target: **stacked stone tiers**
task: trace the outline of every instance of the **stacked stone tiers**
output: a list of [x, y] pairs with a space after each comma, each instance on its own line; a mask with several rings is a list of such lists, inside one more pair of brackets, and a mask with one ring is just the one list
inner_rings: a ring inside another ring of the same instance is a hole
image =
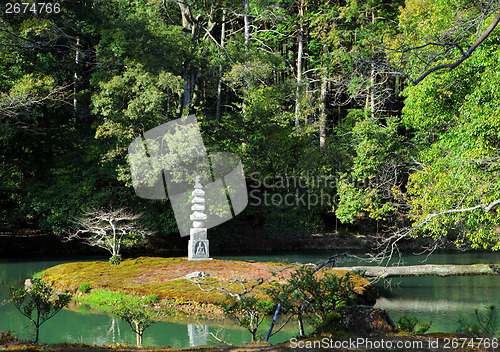
[[190, 218], [193, 222], [193, 226], [190, 230], [190, 239], [188, 245], [188, 258], [191, 260], [206, 260], [213, 259], [209, 257], [209, 242], [207, 238], [207, 229], [204, 222], [208, 216], [204, 213], [205, 209], [205, 201], [204, 197], [205, 193], [201, 184], [201, 177], [197, 175], [196, 179], [195, 190], [191, 193], [194, 197], [192, 201], [193, 204], [191, 208], [193, 212], [190, 216]]

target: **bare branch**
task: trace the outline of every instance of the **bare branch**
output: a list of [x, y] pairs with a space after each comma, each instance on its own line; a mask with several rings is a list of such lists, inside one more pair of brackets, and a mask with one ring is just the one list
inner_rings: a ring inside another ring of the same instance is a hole
[[[407, 76], [406, 77], [411, 81], [413, 85], [416, 85], [422, 81], [430, 74], [434, 72], [439, 70], [446, 69], [453, 70], [471, 56], [472, 54], [479, 46], [491, 33], [493, 31], [500, 21], [500, 11], [494, 19], [490, 25], [465, 53], [464, 53], [462, 48], [460, 46], [456, 45], [462, 52], [462, 56], [452, 64], [444, 64], [433, 67], [426, 71], [421, 76], [414, 80]], [[444, 45], [450, 45], [449, 43]], [[429, 43], [425, 45], [430, 45]], [[435, 43], [431, 43], [435, 45]]]
[[123, 240], [127, 239], [131, 233], [139, 234], [143, 237], [152, 233], [144, 229], [141, 225], [136, 222], [143, 214], [134, 214], [123, 208], [116, 210], [107, 210], [101, 209], [87, 210], [80, 217], [75, 220], [75, 228], [69, 231], [64, 238], [67, 241], [77, 239], [82, 241], [89, 246], [94, 246], [108, 250], [113, 255], [119, 255]]
[[5, 93], [1, 94], [0, 99], [0, 116], [12, 117], [24, 114], [29, 114], [35, 106], [44, 105], [51, 102], [60, 102], [69, 104], [68, 99], [70, 92], [69, 90], [73, 84], [67, 84], [55, 88], [43, 95], [31, 92], [28, 96], [18, 96]]

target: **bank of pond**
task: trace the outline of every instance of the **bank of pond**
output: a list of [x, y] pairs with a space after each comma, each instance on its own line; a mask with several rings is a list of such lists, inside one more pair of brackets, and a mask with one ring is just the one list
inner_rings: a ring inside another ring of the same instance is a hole
[[[161, 346], [182, 347], [204, 345], [219, 345], [222, 341], [237, 345], [250, 342], [252, 338], [247, 329], [237, 325], [232, 319], [211, 308], [210, 304], [193, 307], [188, 302], [202, 294], [209, 298], [208, 304], [219, 300], [225, 295], [215, 290], [205, 292], [197, 285], [185, 285], [186, 275], [195, 273], [195, 280], [210, 271], [201, 263], [190, 263], [186, 266], [183, 258], [175, 258], [168, 262], [171, 269], [167, 277], [159, 262], [149, 265], [150, 269], [136, 273], [125, 267], [118, 278], [129, 293], [150, 294], [149, 290], [161, 288], [169, 291], [168, 296], [177, 293], [177, 307], [183, 305], [185, 309], [181, 314], [171, 314], [147, 329], [142, 342], [143, 346]], [[374, 285], [379, 294], [375, 307], [386, 310], [395, 323], [403, 317], [417, 317], [419, 322], [417, 328], [423, 324], [432, 322], [428, 332], [454, 332], [466, 323], [474, 324], [475, 309], [480, 311], [486, 307], [500, 304], [500, 276], [440, 277], [395, 278], [378, 282]], [[127, 323], [110, 312], [95, 309], [86, 304], [72, 303], [68, 309], [64, 309], [42, 326], [39, 340], [46, 343], [66, 342], [102, 345], [113, 344], [136, 344], [136, 336]], [[65, 263], [82, 262], [82, 268], [94, 266], [100, 288], [88, 278], [83, 277], [85, 270], [75, 270], [72, 275], [75, 287], [70, 285], [78, 301], [82, 290], [115, 289], [116, 277], [107, 283], [106, 271], [109, 266], [106, 258], [70, 258], [62, 259], [50, 258], [29, 260], [23, 259], [0, 260], [0, 302], [9, 298], [8, 287], [24, 287], [25, 279], [47, 269], [55, 277], [58, 273], [56, 266]], [[274, 265], [273, 272], [277, 274], [294, 267], [293, 263], [316, 263], [329, 257], [329, 253], [318, 253], [302, 254], [287, 253], [279, 254], [228, 256], [220, 257], [212, 265], [218, 266], [221, 277], [231, 280], [242, 276], [245, 272], [252, 277], [264, 276], [266, 266]], [[434, 253], [426, 262], [436, 264], [474, 264], [478, 263], [495, 264], [500, 262], [499, 253]], [[28, 327], [28, 320], [21, 315], [11, 302], [0, 306], [0, 330], [13, 330], [20, 338], [29, 339], [33, 330]], [[269, 339], [270, 344], [287, 341], [299, 334], [298, 325], [294, 320], [278, 333]], [[403, 259], [407, 265], [419, 264], [425, 258], [406, 254]], [[265, 317], [258, 334], [265, 335], [271, 323], [272, 317]], [[360, 265], [358, 261], [353, 260], [341, 264], [347, 266]], [[229, 269], [223, 266], [228, 261], [235, 261], [236, 265]], [[277, 327], [286, 319], [286, 315], [278, 315]], [[311, 332], [312, 326], [305, 320], [306, 333]], [[357, 278], [358, 291], [366, 283]], [[134, 274], [142, 279], [129, 281]], [[82, 282], [89, 286], [78, 289]], [[163, 280], [154, 277], [160, 273]], [[498, 325], [495, 332], [500, 333]], [[146, 261], [150, 259], [136, 259]]]

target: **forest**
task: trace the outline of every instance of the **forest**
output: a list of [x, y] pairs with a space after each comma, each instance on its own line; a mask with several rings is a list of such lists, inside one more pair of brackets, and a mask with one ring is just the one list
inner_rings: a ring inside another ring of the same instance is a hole
[[27, 227], [63, 237], [87, 209], [127, 209], [140, 216], [141, 225], [152, 233], [148, 239], [181, 240], [169, 200], [146, 200], [135, 196], [126, 151], [133, 139], [156, 126], [184, 116], [196, 115], [207, 151], [231, 152], [241, 157], [249, 192], [249, 205], [239, 216], [209, 232], [214, 241], [257, 233], [279, 239], [289, 235], [342, 232], [372, 234], [394, 242], [402, 238], [428, 237], [436, 247], [445, 241], [460, 249], [500, 250], [500, 152], [500, 28], [500, 3], [496, 0], [238, 0], [105, 0], [62, 0], [43, 10], [30, 6], [0, 6], [0, 232], [14, 234]]

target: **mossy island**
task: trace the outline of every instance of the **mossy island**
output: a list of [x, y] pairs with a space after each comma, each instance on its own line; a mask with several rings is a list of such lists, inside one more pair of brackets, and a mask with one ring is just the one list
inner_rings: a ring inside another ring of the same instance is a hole
[[[114, 300], [138, 297], [155, 296], [160, 301], [175, 309], [177, 314], [220, 315], [221, 311], [216, 304], [228, 301], [227, 293], [217, 289], [222, 285], [229, 291], [239, 292], [244, 286], [249, 287], [259, 284], [248, 294], [262, 300], [266, 299], [266, 289], [270, 288], [272, 282], [288, 279], [292, 272], [305, 264], [295, 264], [268, 262], [240, 261], [227, 260], [191, 261], [186, 258], [139, 257], [134, 259], [127, 259], [118, 265], [111, 265], [106, 261], [72, 262], [51, 267], [38, 275], [45, 281], [51, 283], [56, 290], [75, 292], [75, 301], [88, 304], [97, 309], [104, 310]], [[356, 294], [361, 298], [368, 292], [370, 285], [369, 281], [356, 275], [351, 276]], [[320, 271], [342, 276], [346, 275], [347, 271], [331, 268]], [[194, 273], [204, 277], [195, 280], [185, 277]], [[196, 283], [202, 281], [202, 285]]]

